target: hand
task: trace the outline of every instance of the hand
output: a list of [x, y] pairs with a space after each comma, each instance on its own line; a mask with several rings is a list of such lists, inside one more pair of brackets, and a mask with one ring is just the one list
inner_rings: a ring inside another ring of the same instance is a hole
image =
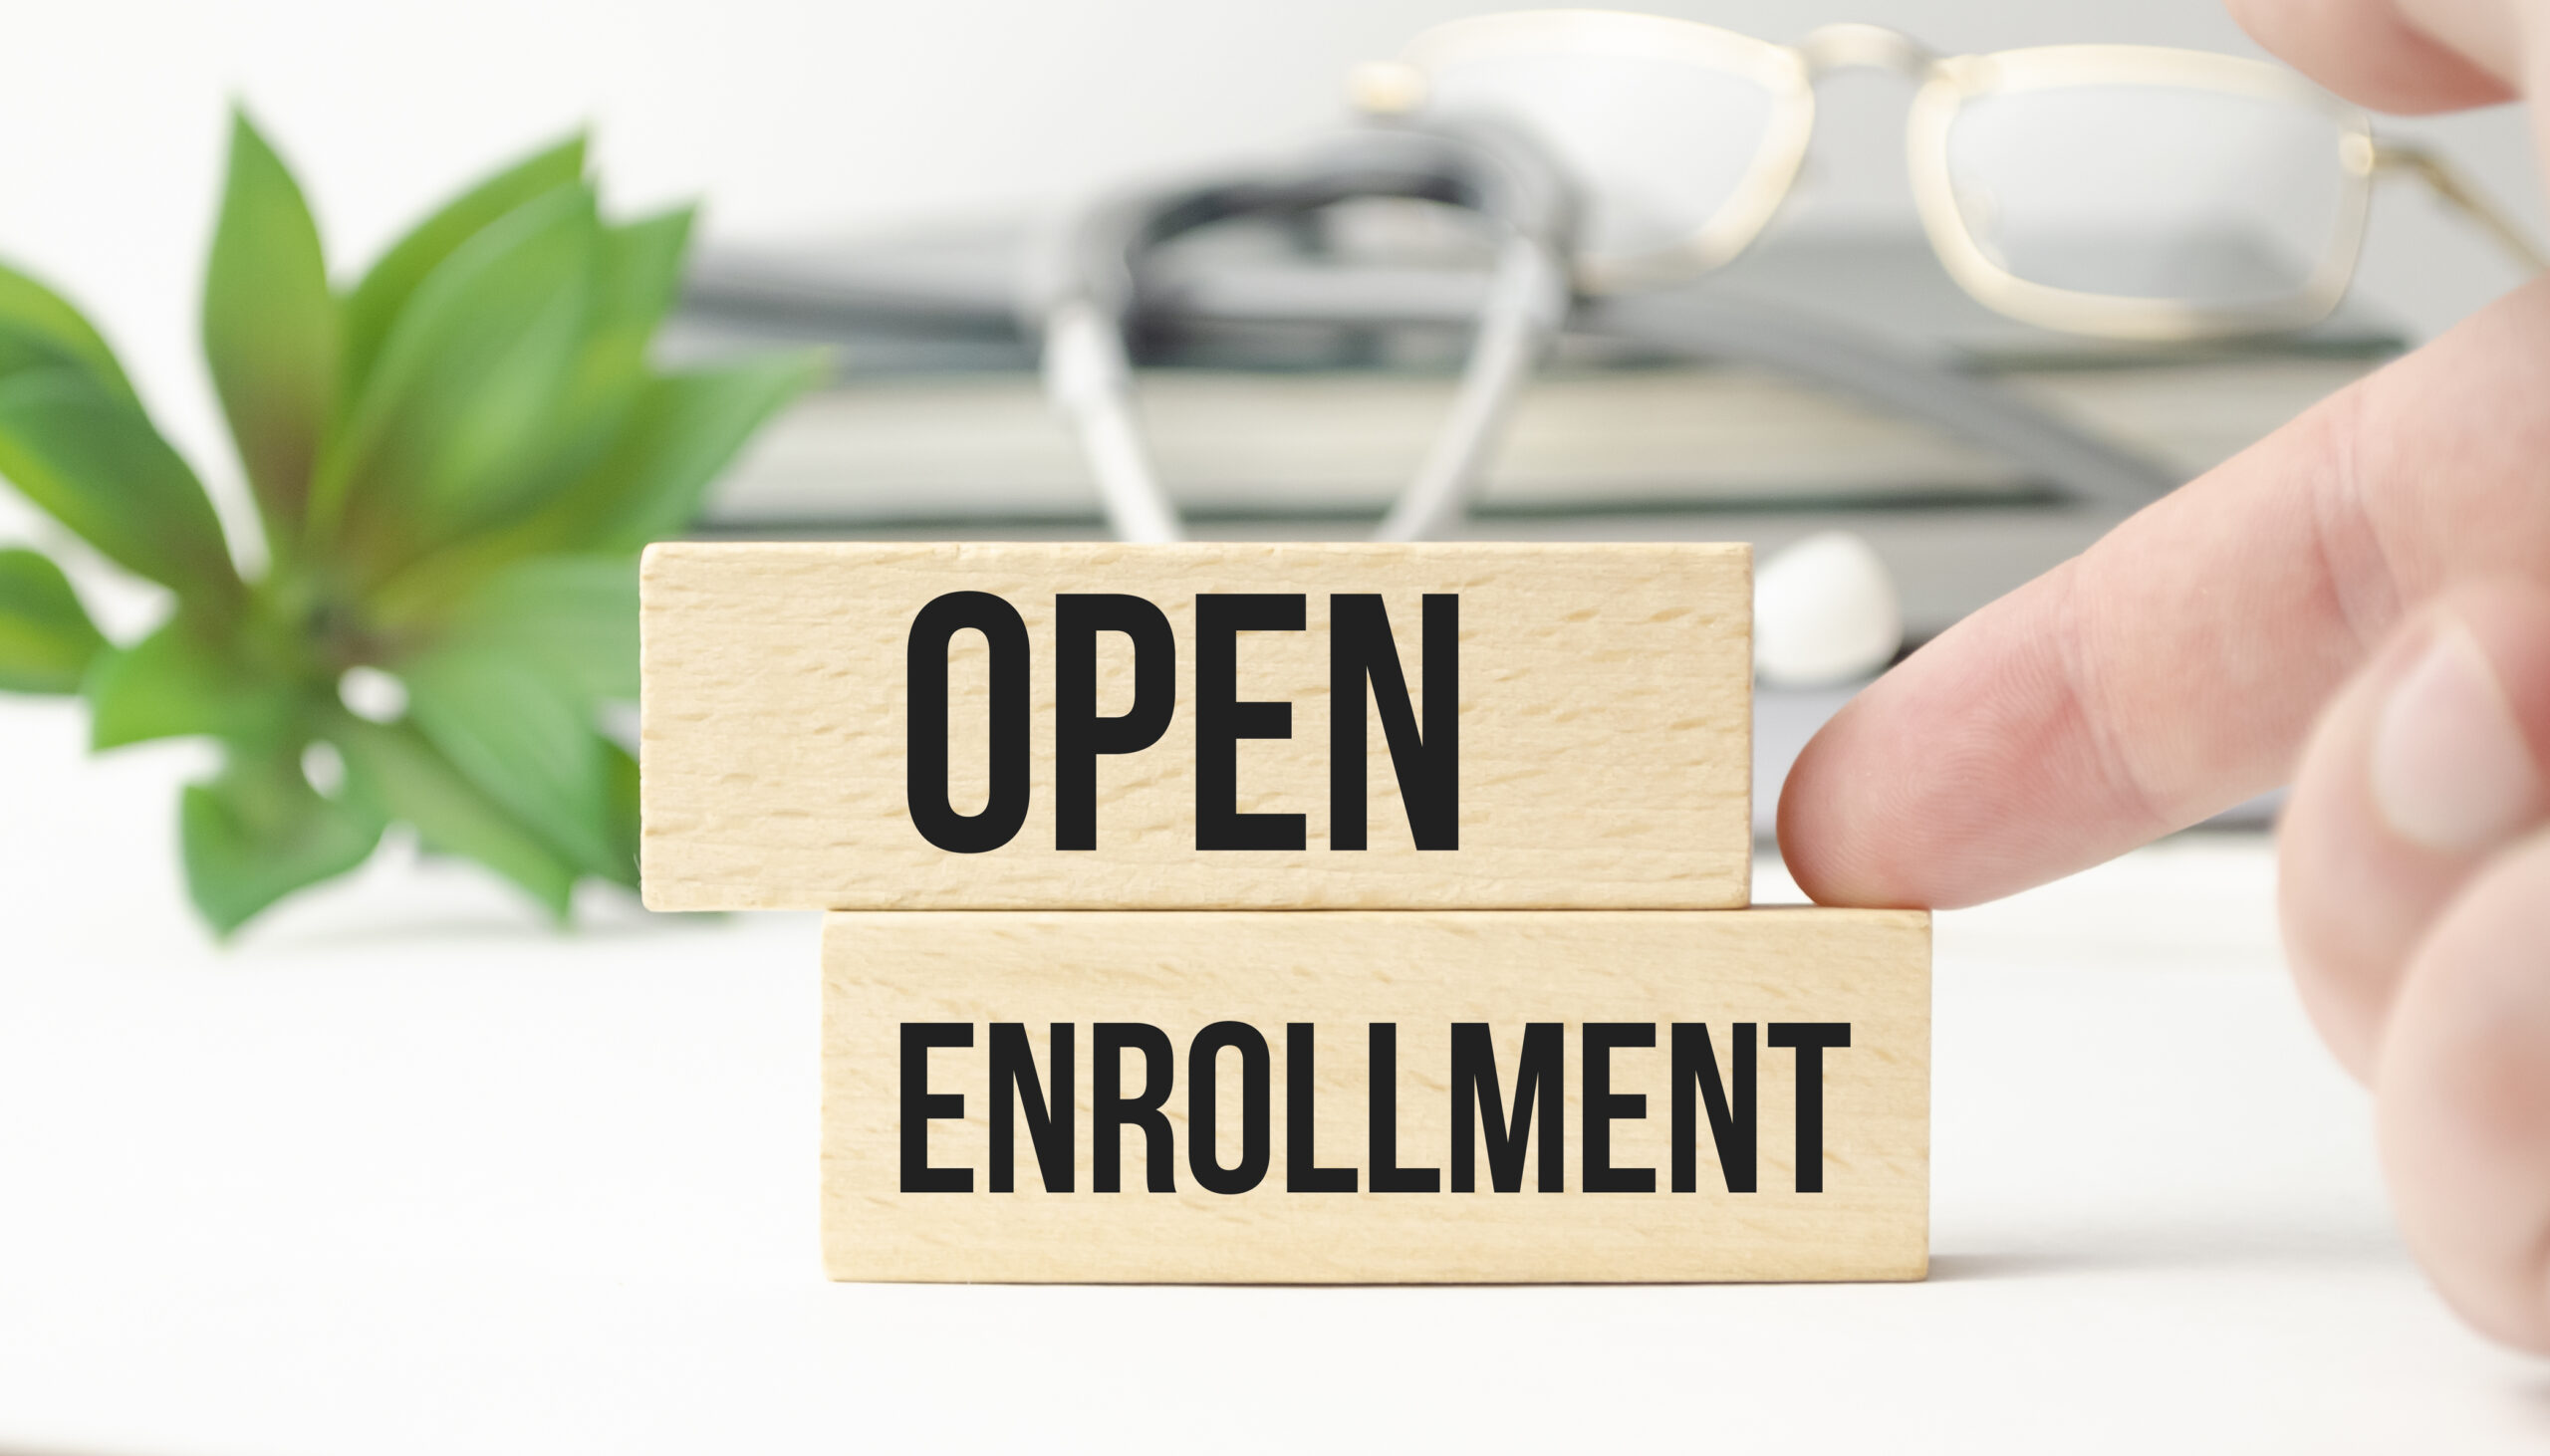
[[[2407, 1240], [2449, 1301], [2482, 1331], [2550, 1352], [2550, 278], [2530, 283], [2130, 520], [2085, 554], [1948, 630], [1859, 697], [1807, 747], [1782, 796], [1779, 840], [1797, 880], [1822, 903], [1956, 906], [1994, 897], [2085, 867], [2289, 780], [2281, 895], [2288, 948], [2309, 1011], [2340, 1061], [2374, 1089], [2388, 1172]], [[2248, 0], [2234, 9], [2259, 39], [2334, 89], [2376, 108], [2430, 111], [2550, 91], [2550, 0]]]

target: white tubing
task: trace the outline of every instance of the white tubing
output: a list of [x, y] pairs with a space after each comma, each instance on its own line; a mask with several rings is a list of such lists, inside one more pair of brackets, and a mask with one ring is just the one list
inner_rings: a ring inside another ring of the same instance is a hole
[[[1506, 417], [1570, 303], [1566, 270], [1541, 244], [1517, 236], [1504, 245], [1453, 404], [1415, 476], [1394, 503], [1375, 539], [1394, 543], [1441, 539], [1455, 534], [1482, 482], [1483, 473]], [[1184, 539], [1177, 511], [1160, 485], [1135, 421], [1130, 366], [1117, 326], [1087, 300], [1073, 299], [1056, 306], [1045, 322], [1043, 370], [1049, 397], [1075, 430], [1096, 481], [1112, 531], [1120, 542], [1164, 543]]]
[[1566, 270], [1538, 243], [1517, 235], [1505, 243], [1454, 402], [1420, 469], [1390, 510], [1375, 539], [1403, 542], [1443, 539], [1457, 531], [1482, 483], [1486, 463], [1512, 405], [1536, 364], [1545, 341], [1563, 319], [1568, 301]]
[[1074, 299], [1057, 306], [1046, 320], [1043, 370], [1049, 397], [1075, 430], [1096, 480], [1112, 531], [1121, 542], [1167, 543], [1183, 539], [1177, 513], [1160, 486], [1134, 420], [1130, 368], [1117, 327], [1086, 300]]

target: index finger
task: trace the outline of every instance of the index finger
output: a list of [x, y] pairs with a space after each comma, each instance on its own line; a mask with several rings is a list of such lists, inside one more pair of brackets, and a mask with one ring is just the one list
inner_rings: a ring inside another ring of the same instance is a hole
[[1779, 843], [1797, 881], [1820, 903], [1950, 907], [1996, 897], [2091, 865], [2284, 782], [2316, 710], [2415, 603], [2455, 579], [2509, 572], [2550, 576], [2550, 281], [2532, 282], [2440, 338], [2334, 396], [2235, 458], [2136, 515], [2083, 555], [1949, 629], [1856, 698], [1809, 745], [1792, 771], [1779, 810]]

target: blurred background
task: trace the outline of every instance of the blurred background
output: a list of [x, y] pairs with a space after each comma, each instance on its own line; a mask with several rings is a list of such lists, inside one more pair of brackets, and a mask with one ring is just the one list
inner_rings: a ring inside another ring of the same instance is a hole
[[[1344, 121], [1344, 81], [1353, 63], [1391, 55], [1424, 26], [1494, 7], [1389, 0], [1200, 5], [1134, 0], [1029, 5], [987, 0], [896, 6], [733, 0], [711, 11], [670, 4], [335, 5], [266, 0], [215, 7], [124, 4], [32, 8], [12, 18], [13, 51], [29, 61], [0, 95], [0, 118], [19, 140], [0, 154], [0, 249], [84, 302], [122, 351], [166, 429], [234, 505], [239, 495], [192, 337], [201, 260], [217, 190], [226, 104], [243, 99], [301, 175], [340, 266], [368, 259], [428, 203], [537, 140], [590, 122], [610, 201], [623, 210], [704, 199], [703, 263], [776, 251], [803, 258], [841, 239], [1013, 220], [1122, 182], [1283, 148]], [[2137, 42], [2257, 54], [2212, 0], [2116, 4], [1999, 0], [1876, 0], [1835, 14], [1770, 3], [1668, 4], [1649, 6], [1779, 41], [1843, 17], [1894, 26], [1951, 53], [2073, 41]], [[2504, 256], [2415, 188], [2378, 197], [2354, 300], [2364, 331], [2415, 340], [2444, 328], [2520, 276]], [[1824, 84], [1809, 171], [1784, 228], [1912, 226], [1901, 135], [1909, 82], [1855, 71]], [[2521, 116], [2500, 110], [2385, 126], [2438, 145], [2538, 230], [2540, 193]], [[0, 531], [16, 532], [21, 506], [0, 501]], [[789, 463], [786, 431], [764, 446]]]
[[[1002, 321], [1030, 271], [1029, 246], [1094, 197], [1284, 154], [1350, 123], [1347, 77], [1434, 24], [1495, 8], [1420, 0], [1287, 0], [1287, 4], [954, 0], [922, 6], [782, 3], [343, 5], [260, 0], [236, 5], [40, 7], [12, 21], [23, 69], [0, 99], [15, 144], [0, 153], [0, 252], [82, 302], [121, 352], [167, 435], [202, 468], [235, 542], [257, 537], [194, 337], [205, 241], [218, 197], [226, 106], [243, 102], [301, 178], [339, 273], [363, 266], [435, 200], [538, 142], [590, 125], [607, 207], [624, 216], [697, 198], [705, 205], [683, 304], [659, 345], [676, 362], [812, 341], [833, 348], [833, 371], [750, 446], [693, 529], [732, 536], [1096, 536], [1109, 528], [1088, 461], [1038, 385], [1035, 332]], [[1765, 826], [1789, 756], [1871, 668], [2083, 546], [2148, 496], [2220, 460], [2312, 401], [2503, 292], [2524, 270], [2486, 235], [2418, 186], [2377, 187], [2352, 293], [2306, 333], [2151, 346], [2085, 339], [1998, 316], [1957, 289], [1921, 237], [1904, 153], [1909, 77], [1856, 68], [1824, 78], [1800, 182], [1757, 245], [1676, 294], [1764, 306], [1776, 356], [1562, 345], [1522, 395], [1463, 534], [1504, 537], [1748, 539], [1765, 554], [1837, 526], [1872, 544], [1882, 583], [1855, 582], [1849, 552], [1765, 588], [1765, 649], [1820, 609], [1892, 596], [1879, 621], [1801, 627], [1806, 672], [1762, 698], [1756, 822]], [[1173, 339], [1136, 337], [1143, 433], [1193, 534], [1315, 538], [1366, 536], [1435, 434], [1461, 362], [1457, 330], [1415, 346]], [[2075, 42], [2120, 42], [2260, 55], [2212, 0], [1881, 0], [1830, 14], [1778, 3], [1660, 3], [1648, 8], [1784, 43], [1834, 19], [1884, 24], [1947, 54]], [[1963, 378], [2112, 450], [2141, 482], [2097, 500], [2018, 453], [1815, 375], [1858, 339]], [[2431, 147], [2540, 236], [2542, 195], [2522, 114], [2506, 109], [2379, 123], [2380, 137]], [[90, 581], [92, 605], [113, 637], [148, 625], [153, 595]], [[1418, 228], [1400, 261], [1433, 247], [1478, 278], [1490, 254], [1475, 234]], [[921, 297], [964, 299], [953, 331], [878, 320]], [[0, 538], [64, 543], [14, 495], [0, 491]], [[2100, 192], [2087, 188], [2034, 187], [2048, 207]], [[1618, 303], [1635, 320], [1656, 295]]]

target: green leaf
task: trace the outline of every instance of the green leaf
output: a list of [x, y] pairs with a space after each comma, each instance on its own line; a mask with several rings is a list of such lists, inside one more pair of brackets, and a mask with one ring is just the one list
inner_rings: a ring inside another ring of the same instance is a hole
[[635, 700], [638, 687], [638, 577], [635, 557], [538, 557], [499, 571], [462, 601], [448, 618], [440, 642], [441, 649], [492, 650], [522, 657], [586, 700]]
[[591, 701], [554, 673], [538, 656], [488, 644], [461, 642], [438, 647], [402, 667], [410, 719], [459, 771], [578, 866], [608, 866], [617, 851], [611, 830], [608, 784]]
[[641, 361], [646, 344], [670, 308], [678, 291], [680, 272], [696, 210], [686, 206], [628, 224], [605, 228], [602, 243], [593, 340], [604, 352]]
[[637, 695], [638, 662], [637, 563], [631, 558], [556, 557], [525, 561], [493, 576], [457, 607], [432, 648], [400, 665], [411, 720], [459, 771], [580, 868], [627, 884], [635, 875], [635, 790], [625, 753], [595, 732], [598, 702]]
[[428, 619], [505, 563], [543, 555], [634, 553], [652, 541], [680, 533], [697, 518], [707, 489], [770, 416], [829, 374], [829, 359], [819, 351], [806, 351], [648, 379], [607, 455], [520, 521], [483, 530], [431, 554], [382, 588], [376, 601], [387, 617], [403, 620]]
[[549, 498], [597, 466], [624, 432], [649, 380], [646, 356], [650, 339], [675, 295], [692, 213], [686, 208], [625, 226], [602, 228], [597, 238], [593, 302], [586, 335], [567, 385], [549, 415], [551, 449], [538, 474], [515, 486], [516, 498], [531, 504]]
[[635, 553], [646, 544], [683, 531], [697, 518], [707, 489], [760, 427], [797, 394], [824, 378], [829, 366], [822, 353], [802, 352], [704, 370], [669, 374], [650, 380], [612, 452], [572, 486], [521, 522], [466, 543], [431, 570], [460, 582], [503, 561], [534, 555]]
[[87, 679], [93, 749], [101, 750], [168, 737], [213, 736], [240, 742], [266, 741], [286, 736], [301, 705], [293, 693], [241, 660], [232, 643], [181, 612], [129, 648], [100, 653]]
[[698, 517], [706, 491], [761, 426], [802, 391], [821, 381], [829, 371], [828, 358], [817, 352], [800, 352], [694, 372], [671, 374], [657, 380], [611, 459], [597, 472], [596, 485], [609, 484], [590, 520], [591, 537], [577, 544], [591, 551], [635, 550], [688, 528]]
[[0, 317], [0, 381], [22, 374], [49, 370], [66, 371], [77, 376], [95, 379], [87, 364], [57, 338]]
[[133, 403], [85, 375], [54, 368], [0, 380], [0, 476], [112, 560], [196, 602], [227, 608], [242, 591], [211, 504], [194, 475]]
[[414, 824], [427, 849], [474, 858], [524, 888], [563, 921], [568, 912], [577, 868], [467, 778], [410, 724], [379, 725], [348, 717], [330, 732], [347, 763], [348, 796], [389, 817]]
[[355, 289], [346, 304], [346, 387], [348, 399], [359, 396], [408, 301], [429, 275], [478, 233], [523, 204], [582, 177], [586, 150], [585, 138], [578, 134], [489, 178], [427, 218], [384, 253]]
[[619, 744], [606, 738], [602, 742], [612, 853], [610, 861], [589, 866], [598, 874], [633, 890], [639, 889], [640, 778], [638, 762]]
[[330, 292], [319, 233], [297, 182], [243, 114], [234, 110], [228, 173], [207, 271], [202, 326], [207, 361], [250, 483], [278, 539], [288, 540], [301, 520], [322, 438], [336, 408], [341, 328], [337, 302]]
[[[28, 276], [0, 264], [0, 332], [41, 343], [86, 371], [113, 393], [128, 400], [134, 393], [109, 346], [80, 312], [60, 296]], [[9, 372], [5, 352], [0, 350], [0, 378]]]
[[66, 694], [77, 692], [91, 663], [108, 644], [86, 612], [62, 571], [49, 559], [29, 549], [0, 549], [0, 690], [30, 693]]
[[354, 869], [372, 853], [384, 827], [381, 815], [369, 804], [321, 795], [303, 777], [296, 753], [270, 752], [234, 756], [218, 779], [184, 789], [180, 811], [181, 848], [190, 895], [200, 911], [224, 937], [287, 894]]
[[421, 284], [393, 327], [346, 429], [320, 471], [313, 503], [313, 526], [324, 538], [342, 516], [379, 560], [400, 560], [517, 505], [521, 485], [538, 476], [550, 453], [554, 410], [570, 384], [591, 310], [599, 227], [590, 191], [568, 185], [522, 206], [459, 248]]

